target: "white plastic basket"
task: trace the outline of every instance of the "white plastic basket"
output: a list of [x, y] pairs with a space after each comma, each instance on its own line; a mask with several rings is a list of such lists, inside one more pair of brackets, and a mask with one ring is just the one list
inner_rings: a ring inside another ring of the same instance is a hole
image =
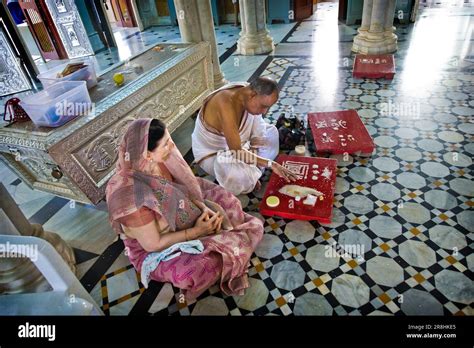
[[87, 66], [83, 68], [78, 70], [73, 73], [61, 78], [57, 78], [57, 74], [64, 70], [64, 68], [69, 64], [64, 64], [51, 69], [43, 73], [38, 75], [39, 80], [43, 83], [43, 89], [48, 87], [55, 83], [65, 81], [86, 81], [88, 90], [96, 85], [97, 85], [97, 78], [93, 62], [88, 60], [84, 62]]
[[20, 104], [24, 109], [34, 123], [39, 126], [52, 127], [58, 127], [79, 116], [85, 116], [91, 111], [92, 105], [85, 81], [62, 81], [54, 84], [35, 94], [23, 98]]

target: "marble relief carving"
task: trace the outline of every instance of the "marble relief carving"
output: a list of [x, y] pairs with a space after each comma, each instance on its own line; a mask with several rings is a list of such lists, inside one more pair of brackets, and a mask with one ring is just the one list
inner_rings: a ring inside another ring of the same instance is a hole
[[5, 36], [3, 29], [0, 32], [0, 96], [12, 94], [31, 89], [30, 83], [20, 66]]
[[69, 58], [76, 58], [95, 54], [94, 53], [88, 37], [88, 35], [85, 29], [73, 0], [63, 0], [59, 1], [53, 0], [46, 0], [46, 4], [52, 17], [67, 53]]
[[38, 149], [39, 150], [46, 150], [45, 144], [39, 141], [30, 139], [19, 138], [12, 136], [10, 136], [0, 135], [0, 145], [1, 143], [0, 150], [2, 150], [3, 144], [9, 144], [19, 146]]
[[53, 177], [45, 177], [42, 175], [38, 175], [36, 166], [34, 164], [31, 166], [31, 162], [25, 165], [24, 161], [16, 161], [13, 155], [2, 153], [0, 157], [8, 167], [10, 167], [29, 187], [51, 193], [60, 195], [64, 197], [70, 198], [81, 201], [86, 202], [88, 201], [86, 196], [79, 190], [72, 183], [68, 178], [64, 177], [59, 181], [54, 179]]
[[10, 146], [9, 145], [7, 153], [3, 154], [3, 158], [7, 161], [9, 165], [16, 169], [15, 172], [19, 173], [25, 183], [32, 188], [41, 189], [45, 191], [55, 193], [59, 192], [64, 196], [73, 198], [71, 197], [83, 196], [83, 194], [72, 184], [68, 178], [63, 176], [60, 180], [53, 177], [51, 173], [54, 168], [56, 168], [54, 161], [47, 153], [30, 148], [18, 148]]
[[36, 158], [26, 158], [21, 161], [23, 165], [24, 165], [34, 173], [38, 178], [49, 181], [57, 181], [57, 179], [54, 179], [51, 175], [51, 168], [46, 164], [40, 160]]
[[87, 157], [88, 159], [87, 166], [91, 168], [96, 172], [102, 172], [107, 170], [113, 165], [117, 158], [117, 144], [113, 136], [109, 134], [103, 134], [90, 146], [87, 152]]
[[[129, 123], [135, 119], [132, 117], [128, 117], [121, 122], [109, 132], [102, 134], [88, 146], [85, 152], [86, 159], [85, 166], [86, 168], [90, 168], [93, 172], [98, 173], [102, 176], [101, 172], [104, 172], [111, 168], [116, 162], [118, 154], [118, 147], [121, 141]], [[80, 155], [84, 159], [84, 152], [81, 151]], [[94, 180], [98, 181], [102, 177], [95, 177]]]
[[16, 162], [26, 167], [40, 179], [51, 182], [56, 182], [59, 181], [51, 176], [51, 169], [55, 166], [53, 160], [43, 152], [34, 149], [26, 148], [20, 148], [9, 146], [8, 151]]
[[138, 117], [151, 117], [158, 118], [164, 121], [168, 120], [174, 115], [181, 113], [180, 107], [185, 105], [191, 101], [195, 93], [203, 89], [203, 74], [202, 69], [194, 68], [178, 80], [173, 82], [170, 86], [164, 89], [134, 113]]

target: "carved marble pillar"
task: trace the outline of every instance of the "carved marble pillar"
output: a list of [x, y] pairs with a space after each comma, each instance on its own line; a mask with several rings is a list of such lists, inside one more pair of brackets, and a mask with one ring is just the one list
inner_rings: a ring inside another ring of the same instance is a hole
[[180, 31], [183, 42], [190, 43], [196, 43], [206, 41], [210, 43], [213, 68], [214, 82], [214, 88], [218, 88], [226, 83], [223, 73], [220, 66], [217, 50], [216, 40], [210, 0], [174, 0]]
[[359, 35], [362, 36], [366, 36], [370, 27], [370, 25], [372, 13], [373, 0], [365, 0], [363, 3], [363, 11], [361, 25], [359, 29], [358, 30]]
[[386, 45], [388, 50], [392, 52], [397, 50], [397, 36], [395, 33], [395, 29], [397, 29], [393, 26], [396, 4], [396, 0], [388, 0], [388, 6], [387, 10], [385, 14], [386, 16], [385, 20], [384, 33], [386, 40]]
[[393, 52], [397, 50], [397, 37], [394, 33], [393, 21], [395, 13], [396, 0], [365, 0], [364, 3], [362, 21], [361, 26], [358, 31], [359, 33], [354, 39], [352, 50], [357, 53], [368, 54], [384, 54]]
[[419, 11], [420, 5], [420, 0], [415, 0], [413, 5], [411, 14], [410, 19], [411, 22], [415, 22]]
[[[74, 274], [76, 270], [76, 260], [72, 249], [58, 234], [44, 231], [42, 226], [38, 224], [31, 224], [25, 217], [4, 186], [0, 182], [0, 234], [17, 234], [27, 236], [32, 236], [44, 239], [50, 243], [58, 252], [68, 265]], [[14, 293], [25, 292], [46, 291], [48, 286], [44, 278], [33, 263], [28, 258], [3, 258], [0, 263], [0, 293]]]
[[240, 0], [241, 20], [242, 29], [241, 30], [240, 37], [237, 43], [237, 53], [244, 55], [253, 55], [262, 54], [270, 52], [274, 49], [274, 42], [266, 27], [265, 10], [265, 0]]

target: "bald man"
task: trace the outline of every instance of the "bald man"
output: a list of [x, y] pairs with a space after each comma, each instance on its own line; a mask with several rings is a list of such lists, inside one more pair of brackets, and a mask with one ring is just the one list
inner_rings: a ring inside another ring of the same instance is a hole
[[282, 177], [288, 182], [296, 180], [295, 174], [273, 161], [279, 152], [279, 135], [276, 127], [265, 122], [263, 117], [278, 99], [279, 91], [276, 82], [268, 78], [260, 77], [249, 83], [235, 83], [227, 85], [215, 91], [206, 98], [199, 112], [192, 138], [192, 147], [195, 160], [203, 170], [216, 178], [219, 184], [236, 195], [248, 193], [260, 187], [260, 179], [264, 168], [270, 168], [278, 175]]

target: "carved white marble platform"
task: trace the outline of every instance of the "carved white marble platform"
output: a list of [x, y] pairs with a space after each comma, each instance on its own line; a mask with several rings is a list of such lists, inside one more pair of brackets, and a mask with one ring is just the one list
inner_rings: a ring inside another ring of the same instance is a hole
[[[163, 120], [171, 132], [175, 130], [201, 106], [203, 100], [213, 89], [213, 77], [210, 46], [203, 42], [198, 44], [160, 44], [165, 48], [160, 61], [152, 50], [141, 54], [147, 56], [141, 57], [145, 73], [133, 77], [133, 71], [130, 75], [130, 81], [122, 87], [107, 93], [95, 90], [90, 91], [91, 98], [95, 105], [95, 111], [87, 116], [79, 117], [59, 128], [51, 128], [37, 127], [31, 122], [0, 126], [0, 158], [26, 183], [33, 188], [52, 193], [56, 195], [82, 202], [96, 204], [104, 197], [106, 184], [113, 173], [117, 156], [116, 150], [129, 123], [136, 118], [157, 118]], [[115, 70], [103, 74], [103, 82], [99, 82], [99, 88], [111, 88], [106, 84]], [[52, 172], [56, 169], [55, 173], [63, 176], [59, 179], [53, 177]], [[139, 56], [129, 62], [131, 66], [141, 58]], [[115, 69], [122, 72], [126, 68], [122, 66]], [[174, 46], [176, 50], [170, 50], [170, 46]]]

